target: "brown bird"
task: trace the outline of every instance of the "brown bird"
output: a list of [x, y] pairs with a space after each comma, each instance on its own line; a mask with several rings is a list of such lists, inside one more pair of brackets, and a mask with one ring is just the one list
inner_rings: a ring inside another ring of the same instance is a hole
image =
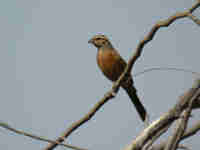
[[[98, 65], [102, 72], [108, 79], [112, 81], [116, 81], [123, 72], [127, 64], [123, 58], [122, 58], [118, 52], [112, 45], [108, 38], [104, 35], [95, 35], [93, 38], [88, 41], [88, 43], [90, 43], [94, 45], [98, 50], [97, 55], [97, 61]], [[122, 88], [126, 91], [135, 107], [139, 114], [142, 120], [142, 121], [146, 121], [147, 117], [147, 113], [145, 108], [141, 102], [140, 101], [137, 95], [136, 90], [133, 85], [133, 80], [131, 74], [130, 74], [126, 81], [121, 84]]]

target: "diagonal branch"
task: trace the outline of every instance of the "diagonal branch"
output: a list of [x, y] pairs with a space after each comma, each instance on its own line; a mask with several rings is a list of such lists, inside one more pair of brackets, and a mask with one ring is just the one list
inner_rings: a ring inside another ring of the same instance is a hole
[[75, 122], [72, 124], [71, 125], [56, 141], [57, 143], [53, 143], [51, 143], [44, 149], [47, 150], [51, 150], [55, 148], [58, 144], [56, 144], [58, 143], [62, 143], [65, 139], [66, 138], [74, 131], [78, 128], [83, 124], [90, 120], [101, 107], [108, 101], [114, 97], [113, 92], [112, 90], [106, 94], [90, 111], [83, 117], [79, 120]]
[[177, 122], [174, 134], [171, 136], [170, 136], [166, 145], [165, 150], [176, 150], [179, 144], [180, 140], [184, 133], [187, 126], [188, 120], [190, 115], [191, 109], [192, 108], [189, 108], [183, 111], [183, 115], [181, 116], [180, 117], [177, 121]]

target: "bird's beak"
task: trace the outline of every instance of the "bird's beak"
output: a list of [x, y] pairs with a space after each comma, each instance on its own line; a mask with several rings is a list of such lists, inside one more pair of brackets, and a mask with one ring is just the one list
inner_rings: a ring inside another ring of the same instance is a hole
[[94, 43], [93, 42], [93, 40], [91, 39], [87, 42], [90, 44]]

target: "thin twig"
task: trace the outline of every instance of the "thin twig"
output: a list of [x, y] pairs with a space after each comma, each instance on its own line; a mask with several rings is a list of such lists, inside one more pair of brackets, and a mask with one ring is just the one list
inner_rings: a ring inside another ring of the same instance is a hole
[[153, 68], [144, 69], [143, 71], [139, 72], [138, 72], [132, 75], [135, 77], [139, 76], [145, 73], [147, 73], [153, 71], [170, 71], [168, 70], [173, 71], [178, 71], [182, 72], [189, 73], [193, 74], [199, 77], [200, 77], [200, 73], [198, 72], [193, 71], [193, 70], [181, 68], [171, 67], [151, 67]]
[[61, 146], [63, 146], [67, 148], [70, 148], [76, 150], [88, 150], [86, 149], [75, 146], [71, 146], [73, 145], [59, 143], [53, 140], [48, 139], [40, 136], [35, 135], [22, 131], [19, 130], [12, 127], [6, 123], [2, 122], [0, 122], [0, 127], [4, 128], [17, 134], [18, 134], [29, 137], [33, 139], [42, 141], [55, 144], [55, 143]]

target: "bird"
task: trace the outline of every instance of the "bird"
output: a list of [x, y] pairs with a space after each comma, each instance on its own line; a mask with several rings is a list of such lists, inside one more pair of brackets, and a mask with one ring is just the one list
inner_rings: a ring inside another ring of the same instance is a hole
[[[113, 46], [107, 36], [103, 34], [99, 34], [94, 36], [87, 42], [90, 44], [94, 45], [97, 49], [97, 55], [96, 57], [98, 66], [102, 72], [107, 78], [113, 82], [117, 81], [120, 76], [124, 71], [127, 65], [126, 61], [122, 58], [118, 52]], [[147, 112], [144, 106], [141, 102], [137, 94], [137, 90], [136, 89], [133, 85], [133, 79], [131, 75], [132, 74], [129, 74], [126, 80], [121, 83], [121, 87], [125, 90], [135, 107], [140, 117], [143, 122], [146, 122], [148, 117], [147, 116]]]

